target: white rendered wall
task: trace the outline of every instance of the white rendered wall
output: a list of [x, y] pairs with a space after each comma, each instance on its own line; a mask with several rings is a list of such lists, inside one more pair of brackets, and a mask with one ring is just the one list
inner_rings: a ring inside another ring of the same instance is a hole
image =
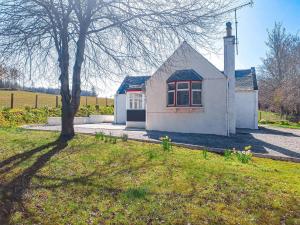
[[114, 100], [114, 122], [118, 124], [125, 124], [126, 122], [126, 94], [116, 94]]
[[254, 91], [236, 91], [236, 97], [235, 95], [236, 103], [236, 124], [237, 128], [241, 128], [258, 129], [258, 91], [256, 90]]
[[228, 76], [228, 111], [229, 129], [230, 133], [235, 134], [236, 132], [236, 112], [235, 107], [236, 109], [235, 102], [235, 37], [233, 36], [227, 36], [225, 37], [224, 38], [224, 74]]
[[[227, 83], [226, 78], [220, 71], [186, 43], [184, 43], [174, 53], [154, 74], [146, 83], [146, 130], [154, 130], [189, 133], [201, 133], [223, 135], [227, 135], [226, 106], [226, 87]], [[203, 77], [202, 98], [203, 108], [171, 108], [166, 106], [167, 102], [167, 86], [166, 81], [173, 72], [184, 69], [193, 69]]]
[[126, 121], [126, 128], [137, 128], [144, 129], [145, 127], [145, 122], [130, 121]]

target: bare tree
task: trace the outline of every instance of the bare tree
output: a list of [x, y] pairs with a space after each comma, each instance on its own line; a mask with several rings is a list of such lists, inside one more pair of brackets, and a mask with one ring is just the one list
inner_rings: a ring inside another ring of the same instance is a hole
[[263, 64], [261, 68], [260, 89], [259, 101], [261, 106], [281, 113], [289, 114], [300, 115], [300, 48], [300, 38], [296, 35], [288, 34], [283, 26], [279, 23], [275, 23], [274, 28], [268, 32], [268, 40], [266, 43], [268, 51], [265, 59], [263, 59]]
[[112, 0], [0, 0], [0, 50], [2, 54], [2, 60], [10, 60], [30, 62], [30, 69], [39, 65], [45, 68], [50, 65], [49, 61], [57, 58], [60, 76], [62, 103], [62, 125], [61, 138], [70, 140], [74, 135], [73, 120], [80, 103], [80, 91], [82, 74], [89, 75], [97, 73], [102, 76], [138, 68], [141, 63], [148, 65], [156, 65], [163, 55], [167, 51], [183, 40], [191, 41], [203, 47], [211, 46], [220, 24], [226, 15], [239, 0]]

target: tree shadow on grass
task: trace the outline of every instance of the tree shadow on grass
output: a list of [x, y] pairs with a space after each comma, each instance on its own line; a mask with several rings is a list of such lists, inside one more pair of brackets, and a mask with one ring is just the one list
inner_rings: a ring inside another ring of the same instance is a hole
[[39, 156], [33, 164], [27, 168], [20, 174], [15, 177], [10, 181], [0, 185], [0, 224], [10, 224], [10, 220], [14, 212], [20, 210], [26, 213], [24, 214], [29, 214], [26, 209], [23, 205], [22, 199], [29, 187], [32, 179], [37, 173], [54, 155], [58, 153], [62, 150], [67, 146], [67, 142], [63, 142], [57, 140], [26, 152], [19, 154], [13, 156], [7, 159], [0, 162], [0, 168], [1, 173], [7, 172], [11, 170], [24, 161], [29, 159], [37, 153], [50, 148], [47, 152]]

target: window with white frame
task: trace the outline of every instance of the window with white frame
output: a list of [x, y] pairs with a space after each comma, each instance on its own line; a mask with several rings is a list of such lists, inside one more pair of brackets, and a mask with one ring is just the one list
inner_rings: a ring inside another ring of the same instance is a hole
[[171, 82], [173, 83], [168, 83], [168, 101], [167, 99], [168, 103], [168, 106], [174, 106], [175, 104], [175, 82]]
[[127, 93], [128, 98], [127, 109], [134, 110], [143, 110], [144, 108], [144, 94], [142, 93]]
[[177, 98], [176, 105], [179, 106], [189, 106], [190, 104], [190, 96], [189, 98], [190, 90], [189, 92], [190, 86], [189, 88], [190, 84], [189, 82], [177, 82], [176, 93], [177, 91], [176, 100]]
[[193, 81], [192, 80], [191, 95], [191, 99], [192, 103], [190, 104], [198, 106], [201, 105], [201, 96], [202, 88], [202, 84], [201, 82]]
[[186, 107], [188, 106], [193, 107], [198, 107], [202, 106], [202, 82], [200, 81], [173, 81], [175, 82], [171, 82], [167, 83], [168, 90], [167, 91], [167, 106]]

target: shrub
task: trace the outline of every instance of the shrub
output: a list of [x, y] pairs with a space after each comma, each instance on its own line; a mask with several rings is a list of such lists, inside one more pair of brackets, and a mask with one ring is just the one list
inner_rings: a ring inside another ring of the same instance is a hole
[[105, 136], [103, 132], [98, 132], [95, 134], [95, 138], [98, 140], [104, 140]]
[[224, 156], [225, 160], [227, 160], [232, 159], [233, 153], [234, 152], [229, 149], [226, 149], [224, 152]]
[[0, 127], [8, 127], [9, 125], [9, 124], [6, 120], [1, 111], [0, 113]]
[[265, 119], [261, 119], [259, 122], [259, 123], [264, 124], [268, 123], [267, 122]]
[[117, 138], [115, 137], [113, 137], [111, 143], [116, 144], [117, 142]]
[[250, 162], [252, 158], [251, 147], [252, 146], [246, 146], [244, 149], [244, 151], [237, 151], [236, 154], [238, 160], [243, 163], [249, 163], [249, 160]]
[[172, 149], [171, 139], [167, 136], [163, 137], [160, 138], [160, 139], [162, 142], [162, 146], [164, 151], [171, 151]]
[[155, 151], [149, 150], [151, 151], [147, 152], [148, 158], [150, 160], [157, 158], [158, 155], [157, 154]]
[[280, 125], [290, 125], [288, 121], [282, 120], [281, 122], [280, 120]]
[[207, 150], [203, 150], [202, 153], [204, 159], [208, 159], [208, 151]]
[[113, 115], [114, 112], [114, 108], [112, 106], [108, 106], [106, 107], [101, 107], [100, 110], [100, 114], [103, 115]]
[[122, 137], [121, 138], [123, 142], [126, 142], [128, 139], [128, 134], [122, 134]]

